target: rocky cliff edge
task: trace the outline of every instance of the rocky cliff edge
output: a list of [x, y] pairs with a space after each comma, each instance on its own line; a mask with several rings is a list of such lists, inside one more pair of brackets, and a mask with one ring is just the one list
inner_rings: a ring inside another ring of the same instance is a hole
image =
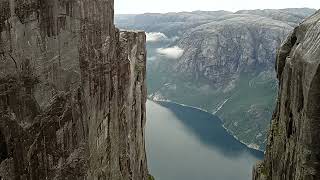
[[114, 12], [114, 5], [112, 0], [93, 1], [89, 0], [0, 0], [0, 178], [7, 180], [28, 179], [98, 179], [121, 180], [127, 179], [138, 180], [147, 179], [148, 174], [145, 151], [144, 128], [146, 121], [145, 109], [146, 95], [145, 77], [146, 67], [145, 33], [141, 32], [120, 32], [114, 26], [113, 20]]
[[277, 75], [280, 82], [279, 92], [277, 106], [273, 116], [272, 124], [268, 142], [265, 160], [254, 168], [253, 175], [253, 180], [316, 180], [320, 179], [320, 108], [319, 104], [320, 100], [320, 50], [319, 46], [320, 38], [320, 11], [310, 17], [297, 27], [282, 45], [278, 52], [276, 65]]

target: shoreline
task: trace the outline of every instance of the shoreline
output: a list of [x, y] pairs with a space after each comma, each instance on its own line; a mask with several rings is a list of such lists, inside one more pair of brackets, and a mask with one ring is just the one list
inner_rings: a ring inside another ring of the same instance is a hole
[[[188, 105], [184, 104], [169, 100], [154, 100], [150, 98], [147, 99], [150, 100], [156, 103], [159, 102], [167, 102], [171, 103], [185, 107], [187, 107], [202, 111], [210, 114], [216, 116], [216, 115], [206, 110], [201, 108]], [[239, 138], [234, 135], [231, 131], [224, 126], [223, 121], [219, 116], [220, 121], [222, 124], [222, 126], [227, 132], [229, 134], [233, 137], [238, 141], [247, 147], [251, 149], [259, 151], [265, 153], [265, 152], [257, 148], [252, 147], [251, 145], [244, 142], [240, 140], [239, 139]]]

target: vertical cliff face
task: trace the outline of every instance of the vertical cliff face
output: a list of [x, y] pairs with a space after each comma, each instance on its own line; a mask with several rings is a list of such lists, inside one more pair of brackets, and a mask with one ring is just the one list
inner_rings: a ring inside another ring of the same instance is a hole
[[145, 36], [144, 32], [120, 32], [113, 25], [113, 0], [94, 1], [88, 0], [59, 0], [55, 1], [47, 0], [0, 0], [0, 177], [7, 180], [16, 179], [100, 179], [121, 180], [125, 179], [142, 180], [147, 179], [148, 173], [146, 160], [144, 136], [146, 91], [145, 82], [145, 65], [146, 61]]
[[280, 87], [277, 106], [273, 117], [271, 131], [269, 137], [265, 161], [255, 167], [253, 174], [255, 180], [315, 180], [320, 179], [320, 108], [319, 104], [320, 100], [320, 50], [319, 46], [320, 36], [320, 12], [318, 12], [306, 20], [298, 27], [294, 31], [287, 39], [279, 50], [277, 60], [277, 72], [280, 83]]

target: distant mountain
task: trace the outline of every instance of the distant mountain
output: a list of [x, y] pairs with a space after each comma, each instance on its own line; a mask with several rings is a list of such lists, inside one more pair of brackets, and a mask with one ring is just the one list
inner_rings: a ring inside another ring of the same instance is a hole
[[301, 22], [301, 19], [305, 19], [307, 17], [311, 15], [316, 11], [315, 9], [303, 8], [289, 8], [287, 9], [275, 10], [275, 9], [255, 10], [242, 10], [235, 13], [238, 14], [248, 14], [257, 15], [269, 18], [276, 20], [282, 21], [290, 23], [293, 23], [294, 26], [296, 26], [296, 24]]
[[264, 149], [269, 125], [276, 98], [277, 86], [276, 74], [274, 70], [274, 66], [277, 48], [290, 32], [306, 17], [313, 14], [315, 9], [302, 9], [256, 10], [243, 10], [235, 13], [224, 11], [205, 12], [201, 11], [161, 14], [125, 15], [116, 16], [116, 22], [120, 28], [142, 29], [149, 32], [148, 55], [148, 87], [149, 97], [158, 100], [170, 100], [189, 105], [199, 107], [217, 115], [224, 121], [224, 126], [241, 141], [257, 149]]
[[195, 11], [193, 12], [167, 13], [168, 14], [151, 13], [135, 15], [116, 15], [115, 20], [118, 26], [125, 29], [132, 28], [138, 29], [145, 30], [149, 32], [162, 32], [168, 35], [172, 35], [183, 34], [184, 31], [196, 26], [207, 23], [223, 15], [232, 14], [231, 12], [225, 11], [215, 11], [211, 12], [203, 11]]

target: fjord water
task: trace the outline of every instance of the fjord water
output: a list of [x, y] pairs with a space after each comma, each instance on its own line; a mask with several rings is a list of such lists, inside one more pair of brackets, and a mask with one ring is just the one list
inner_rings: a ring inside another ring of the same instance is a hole
[[146, 146], [148, 155], [148, 163], [151, 174], [158, 180], [250, 180], [252, 168], [255, 163], [263, 158], [263, 153], [249, 148], [241, 143], [228, 133], [222, 126], [221, 120], [217, 117], [209, 113], [193, 108], [179, 105], [167, 102], [160, 102], [156, 103], [148, 100], [147, 106]]

